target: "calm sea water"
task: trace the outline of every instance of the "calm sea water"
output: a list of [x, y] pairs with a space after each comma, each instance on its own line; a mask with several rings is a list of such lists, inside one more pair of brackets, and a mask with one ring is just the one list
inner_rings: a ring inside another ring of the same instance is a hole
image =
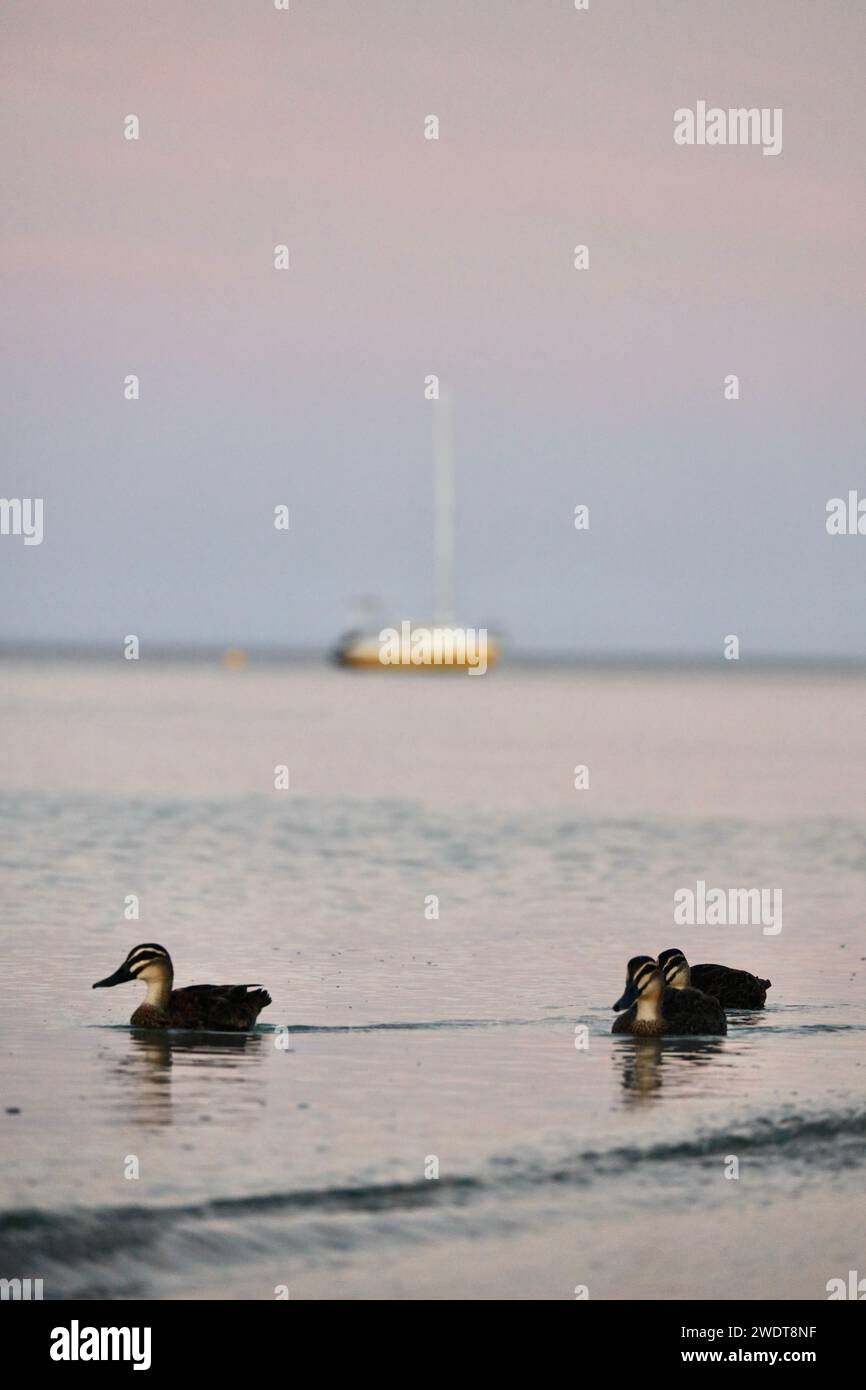
[[[3, 882], [2, 1051], [0, 1055], [0, 1276], [43, 1278], [46, 1297], [267, 1298], [284, 1285], [292, 1298], [573, 1298], [579, 1285], [593, 1298], [825, 1298], [828, 1279], [866, 1270], [866, 939], [863, 904], [866, 875], [866, 682], [861, 675], [753, 674], [722, 662], [718, 673], [502, 669], [483, 677], [345, 673], [317, 666], [222, 668], [141, 662], [6, 663], [0, 672], [3, 760], [0, 829]], [[772, 978], [767, 1011], [732, 1017], [727, 1038], [637, 1042], [609, 1035], [628, 956], [674, 946]], [[127, 1025], [141, 988], [91, 991], [138, 940], [169, 948], [179, 983], [259, 980], [274, 996], [254, 1035], [134, 1035]], [[701, 879], [712, 886], [781, 888], [784, 928], [673, 926], [673, 891]], [[290, 790], [274, 791], [276, 765], [289, 766]], [[575, 765], [589, 766], [590, 789], [574, 790]], [[129, 894], [141, 902], [138, 922], [123, 917]], [[588, 1027], [588, 1047], [575, 1047], [576, 1026]]]

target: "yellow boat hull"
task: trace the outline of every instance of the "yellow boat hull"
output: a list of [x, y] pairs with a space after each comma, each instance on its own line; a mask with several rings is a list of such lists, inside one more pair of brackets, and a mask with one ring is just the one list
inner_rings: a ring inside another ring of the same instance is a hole
[[[481, 673], [498, 662], [500, 652], [499, 643], [483, 630], [459, 628], [413, 628], [404, 622], [400, 633], [395, 629], [386, 629], [383, 634], [351, 634], [342, 642], [335, 655], [338, 664], [351, 669], [418, 671], [456, 671]], [[384, 633], [394, 634], [389, 641]]]

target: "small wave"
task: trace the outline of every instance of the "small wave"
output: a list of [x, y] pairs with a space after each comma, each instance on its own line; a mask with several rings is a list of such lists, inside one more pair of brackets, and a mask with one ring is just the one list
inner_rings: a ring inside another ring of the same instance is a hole
[[346, 1034], [388, 1031], [424, 1031], [437, 1030], [537, 1026], [547, 1024], [569, 1024], [575, 1022], [569, 1015], [548, 1015], [541, 1018], [498, 1018], [476, 1019], [471, 1018], [412, 1021], [388, 1021], [346, 1025], [286, 1024], [263, 1023], [242, 1034], [212, 1030], [181, 1030], [177, 1029], [151, 1030], [137, 1029], [128, 1024], [92, 1024], [87, 1027], [132, 1033], [138, 1035], [151, 1031], [155, 1036], [188, 1037], [198, 1036], [223, 1038], [265, 1036], [286, 1030], [291, 1034]]
[[629, 1179], [622, 1200], [631, 1200], [638, 1172], [643, 1202], [654, 1179], [660, 1194], [670, 1183], [670, 1166], [676, 1164], [677, 1182], [688, 1172], [695, 1184], [708, 1179], [726, 1153], [751, 1154], [751, 1168], [766, 1162], [779, 1177], [827, 1177], [866, 1163], [866, 1111], [785, 1116], [648, 1146], [622, 1145], [604, 1150], [564, 1150], [556, 1155], [521, 1151], [491, 1156], [479, 1172], [458, 1173], [433, 1181], [366, 1181], [176, 1204], [52, 1209], [34, 1208], [0, 1212], [0, 1277], [16, 1277], [22, 1269], [39, 1269], [47, 1298], [163, 1298], [206, 1282], [214, 1268], [238, 1270], [257, 1261], [262, 1269], [297, 1258], [309, 1262], [343, 1261], [349, 1251], [375, 1247], [379, 1259], [383, 1242], [435, 1243], [538, 1226], [539, 1211], [556, 1220], [560, 1194]]
[[786, 1027], [788, 1026], [773, 1027], [773, 1034], [789, 1034], [806, 1036], [818, 1033], [857, 1033], [866, 1031], [866, 1024], [829, 1024], [815, 1023]]
[[547, 1016], [543, 1018], [444, 1019], [440, 1020], [380, 1022], [356, 1025], [286, 1025], [291, 1033], [304, 1034], [315, 1033], [364, 1033], [384, 1031], [433, 1031], [437, 1030], [536, 1026], [544, 1024], [574, 1022], [567, 1016]]
[[[198, 1203], [70, 1208], [58, 1211], [35, 1208], [0, 1212], [0, 1274], [8, 1276], [37, 1262], [50, 1264], [61, 1287], [78, 1286], [73, 1275], [76, 1266], [96, 1271], [99, 1264], [134, 1256], [137, 1264], [148, 1258], [157, 1266], [173, 1260], [182, 1246], [185, 1258], [213, 1258], [215, 1248], [229, 1255], [260, 1242], [267, 1248], [284, 1246], [294, 1228], [285, 1221], [307, 1217], [296, 1236], [306, 1249], [317, 1240], [329, 1244], [327, 1219], [387, 1214], [398, 1220], [404, 1213], [464, 1208], [486, 1198], [517, 1198], [571, 1185], [585, 1187], [599, 1181], [641, 1173], [642, 1188], [654, 1169], [661, 1180], [667, 1165], [679, 1162], [718, 1164], [719, 1156], [731, 1152], [774, 1163], [784, 1161], [788, 1172], [803, 1164], [809, 1171], [851, 1168], [866, 1163], [866, 1111], [780, 1116], [642, 1147], [638, 1144], [551, 1154], [522, 1152], [492, 1155], [482, 1170], [427, 1180], [369, 1182], [218, 1198]], [[341, 1239], [352, 1239], [344, 1229]]]

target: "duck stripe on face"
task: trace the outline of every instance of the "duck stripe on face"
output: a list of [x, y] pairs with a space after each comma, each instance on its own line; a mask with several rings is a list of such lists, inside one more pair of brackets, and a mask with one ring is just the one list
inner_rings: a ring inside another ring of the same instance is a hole
[[132, 948], [127, 957], [125, 963], [131, 973], [137, 973], [148, 965], [159, 960], [168, 960], [168, 953], [160, 946], [154, 943], [145, 943]]
[[652, 975], [658, 968], [653, 962], [647, 961], [636, 973], [634, 977], [634, 985], [640, 993], [645, 987]]

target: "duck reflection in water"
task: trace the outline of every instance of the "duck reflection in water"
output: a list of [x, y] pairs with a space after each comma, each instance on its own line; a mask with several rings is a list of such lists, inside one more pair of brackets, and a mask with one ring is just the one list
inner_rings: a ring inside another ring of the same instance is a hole
[[622, 1086], [629, 1100], [652, 1097], [661, 1090], [665, 1079], [675, 1084], [685, 1080], [684, 1068], [691, 1072], [695, 1068], [712, 1064], [724, 1051], [724, 1043], [718, 1038], [680, 1038], [634, 1037], [627, 1044], [614, 1050], [614, 1062], [620, 1065]]
[[242, 1061], [241, 1054], [250, 1060], [260, 1054], [264, 1036], [257, 1034], [220, 1034], [188, 1031], [175, 1033], [134, 1027], [129, 1034], [132, 1046], [117, 1063], [115, 1069], [123, 1083], [119, 1095], [120, 1107], [125, 1113], [124, 1118], [149, 1125], [168, 1125], [173, 1119], [172, 1074], [175, 1068], [195, 1087], [197, 1105], [209, 1073], [225, 1078], [225, 1072], [234, 1072]]

